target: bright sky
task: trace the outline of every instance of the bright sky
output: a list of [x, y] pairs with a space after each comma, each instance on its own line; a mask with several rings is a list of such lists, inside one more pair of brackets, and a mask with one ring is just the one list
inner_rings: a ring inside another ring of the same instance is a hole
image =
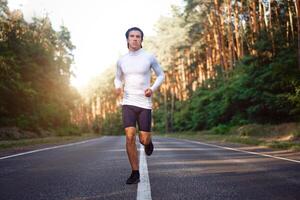
[[80, 88], [87, 84], [90, 78], [99, 74], [109, 67], [114, 66], [119, 56], [127, 52], [125, 33], [128, 28], [134, 26], [138, 26], [144, 31], [145, 37], [155, 34], [153, 28], [160, 16], [166, 16], [170, 14], [171, 9], [171, 5], [181, 5], [183, 0], [101, 0], [18, 0], [8, 0], [8, 4], [11, 10], [16, 9], [21, 9], [24, 14], [26, 20], [29, 21], [34, 16], [45, 16], [47, 13], [55, 30], [59, 30], [60, 25], [65, 25], [71, 33], [71, 39], [76, 48], [74, 51], [75, 62], [72, 67], [77, 77], [70, 81], [75, 87]]

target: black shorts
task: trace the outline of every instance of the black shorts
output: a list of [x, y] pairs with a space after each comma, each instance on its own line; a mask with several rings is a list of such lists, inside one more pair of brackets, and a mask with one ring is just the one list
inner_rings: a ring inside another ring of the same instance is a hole
[[138, 125], [139, 131], [151, 132], [151, 109], [140, 108], [140, 107], [129, 105], [124, 105], [122, 106], [122, 110], [123, 124], [124, 128], [131, 127], [136, 127], [136, 122]]

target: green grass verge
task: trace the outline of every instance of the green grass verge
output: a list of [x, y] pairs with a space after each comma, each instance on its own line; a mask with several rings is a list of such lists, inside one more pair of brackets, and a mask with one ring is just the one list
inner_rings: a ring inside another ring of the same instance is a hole
[[154, 134], [163, 137], [170, 137], [182, 139], [199, 140], [214, 142], [229, 143], [236, 143], [252, 145], [259, 145], [263, 143], [262, 141], [257, 139], [246, 137], [242, 137], [234, 135], [226, 135], [210, 134], [198, 132], [176, 132], [178, 133], [160, 134]]
[[54, 136], [42, 138], [27, 139], [13, 140], [4, 140], [0, 141], [0, 150], [19, 148], [23, 148], [25, 147], [41, 145], [50, 144], [57, 144], [55, 145], [61, 144], [65, 144], [67, 143], [80, 141], [95, 138], [100, 136], [90, 133], [86, 133], [79, 136]]
[[299, 134], [300, 132], [299, 123], [289, 123], [291, 124], [271, 125], [249, 125], [237, 127], [217, 127], [210, 130], [204, 131], [192, 131], [180, 132], [164, 134], [155, 133], [155, 135], [163, 137], [170, 137], [182, 139], [198, 140], [210, 142], [224, 143], [228, 143], [243, 144], [254, 146], [263, 146], [268, 147], [274, 149], [282, 149], [287, 150], [300, 151], [300, 145]]

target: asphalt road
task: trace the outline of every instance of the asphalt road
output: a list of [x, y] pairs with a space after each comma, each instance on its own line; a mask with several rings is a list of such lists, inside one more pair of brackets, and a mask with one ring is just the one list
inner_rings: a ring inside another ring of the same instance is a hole
[[[154, 137], [155, 150], [153, 155], [147, 158], [146, 164], [148, 169], [147, 173], [149, 177], [148, 185], [149, 193], [153, 200], [214, 200], [218, 199], [239, 200], [293, 200], [300, 199], [300, 157], [296, 154], [289, 155], [284, 152], [277, 152], [260, 149], [243, 149], [242, 152], [235, 149], [225, 149], [219, 146], [210, 145], [181, 140]], [[54, 148], [13, 157], [0, 157], [0, 200], [101, 200], [119, 200], [124, 199], [132, 200], [137, 199], [138, 193], [138, 187], [143, 188], [139, 191], [144, 192], [143, 181], [138, 185], [126, 185], [125, 182], [130, 173], [130, 169], [125, 150], [125, 137], [103, 137], [82, 143]], [[290, 160], [283, 160], [276, 157], [266, 157], [260, 153], [292, 159]], [[245, 150], [258, 153], [254, 154], [245, 152]]]

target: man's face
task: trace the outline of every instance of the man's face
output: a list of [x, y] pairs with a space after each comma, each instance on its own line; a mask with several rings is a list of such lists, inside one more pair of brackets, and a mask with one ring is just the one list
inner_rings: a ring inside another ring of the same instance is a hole
[[127, 41], [128, 42], [128, 46], [129, 50], [135, 51], [141, 48], [142, 39], [141, 36], [141, 32], [136, 30], [132, 30], [134, 31], [130, 31], [129, 34]]

